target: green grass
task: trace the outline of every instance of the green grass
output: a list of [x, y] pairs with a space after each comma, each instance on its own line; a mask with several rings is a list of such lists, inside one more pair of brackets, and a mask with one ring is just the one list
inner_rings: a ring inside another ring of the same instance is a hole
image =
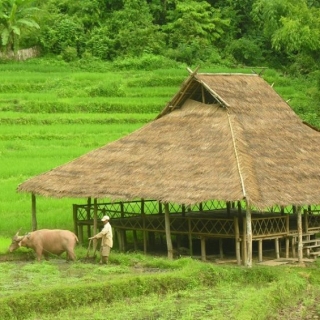
[[[58, 259], [38, 263], [26, 262], [8, 262], [0, 263], [0, 319], [39, 319], [40, 314], [42, 320], [51, 319], [101, 319], [105, 317], [115, 319], [214, 319], [218, 320], [231, 319], [239, 320], [256, 319], [282, 319], [277, 317], [280, 311], [289, 307], [293, 307], [298, 303], [314, 308], [315, 299], [319, 291], [318, 264], [305, 268], [282, 266], [273, 268], [256, 266], [253, 270], [230, 265], [222, 266], [201, 262], [187, 258], [169, 261], [165, 258], [148, 256], [137, 254], [123, 254], [113, 251], [110, 257], [111, 263], [108, 267], [80, 261], [73, 263], [66, 263]], [[77, 248], [77, 254], [80, 259], [85, 256], [85, 249]], [[15, 251], [14, 256], [27, 255], [27, 248], [21, 253]], [[304, 309], [299, 310], [302, 319]], [[307, 286], [309, 291], [303, 291]]]

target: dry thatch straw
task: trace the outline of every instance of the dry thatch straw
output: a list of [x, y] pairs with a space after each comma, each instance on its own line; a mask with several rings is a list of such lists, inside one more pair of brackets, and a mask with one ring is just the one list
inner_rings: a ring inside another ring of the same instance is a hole
[[275, 205], [304, 205], [320, 203], [320, 133], [302, 122], [285, 101], [260, 76], [241, 74], [199, 74], [190, 75], [181, 88], [156, 119], [131, 134], [84, 155], [72, 161], [30, 179], [21, 184], [17, 190], [52, 197], [78, 197], [109, 198], [115, 200], [132, 200], [138, 198], [150, 199], [181, 204], [192, 204], [214, 199], [218, 200], [233, 201], [246, 199], [257, 208], [263, 208]]

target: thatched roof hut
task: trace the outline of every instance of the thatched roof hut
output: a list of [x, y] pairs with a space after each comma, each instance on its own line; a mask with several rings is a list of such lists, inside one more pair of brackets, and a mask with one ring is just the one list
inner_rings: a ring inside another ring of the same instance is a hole
[[[251, 267], [252, 253], [251, 208], [263, 210], [268, 207], [294, 205], [298, 207], [320, 203], [320, 132], [304, 123], [266, 81], [254, 74], [204, 74], [195, 72], [190, 74], [177, 93], [167, 105], [157, 118], [133, 133], [86, 154], [72, 161], [30, 179], [18, 186], [18, 192], [31, 192], [33, 196], [33, 217], [35, 217], [35, 194], [51, 197], [94, 198], [107, 198], [114, 200], [153, 199], [165, 204], [165, 215], [168, 252], [172, 251], [168, 203], [191, 205], [214, 199], [229, 202], [242, 201], [246, 202], [247, 265]], [[299, 260], [302, 261], [301, 213], [298, 213], [299, 247]]]
[[78, 197], [109, 198], [113, 200], [128, 200], [142, 198], [189, 205], [212, 199], [231, 201], [246, 199], [256, 208], [263, 208], [275, 205], [303, 205], [320, 203], [320, 133], [304, 123], [266, 81], [257, 75], [247, 74], [203, 74], [199, 73], [190, 75], [181, 88], [156, 119], [135, 132], [58, 167], [27, 180], [18, 186], [18, 191], [28, 192], [49, 197]]

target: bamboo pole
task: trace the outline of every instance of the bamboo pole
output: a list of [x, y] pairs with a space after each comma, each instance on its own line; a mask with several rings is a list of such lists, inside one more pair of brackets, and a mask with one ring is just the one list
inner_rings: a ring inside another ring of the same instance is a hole
[[32, 201], [32, 229], [33, 231], [37, 230], [37, 226], [36, 209], [36, 197], [34, 193], [33, 192], [31, 197]]
[[133, 230], [133, 235], [134, 249], [136, 252], [138, 249], [138, 242], [137, 231], [135, 230]]
[[244, 266], [245, 265], [247, 260], [247, 239], [246, 222], [246, 218], [243, 218], [243, 227], [242, 244], [242, 254], [243, 258], [242, 262]]
[[279, 259], [280, 257], [279, 242], [279, 238], [276, 238], [275, 241], [275, 248], [276, 258]]
[[190, 255], [192, 258], [193, 254], [193, 247], [192, 236], [191, 223], [191, 219], [192, 218], [188, 217], [188, 235], [189, 245]]
[[302, 234], [302, 218], [301, 211], [302, 211], [301, 207], [298, 207], [297, 210], [297, 217], [298, 235], [298, 262], [301, 263], [302, 263], [303, 257], [303, 251]]
[[201, 259], [202, 261], [206, 261], [206, 239], [203, 237], [201, 237]]
[[[144, 208], [144, 206], [141, 206], [141, 212], [143, 227], [143, 243], [144, 253], [147, 254], [147, 239], [146, 222], [146, 218]], [[163, 210], [161, 208], [161, 204], [159, 201], [159, 211]]]
[[[88, 197], [87, 202], [87, 219], [89, 223], [91, 216], [90, 212], [91, 214], [91, 197]], [[91, 236], [91, 229], [90, 224], [88, 224], [87, 229], [87, 235], [89, 239]]]
[[240, 265], [241, 263], [241, 257], [240, 240], [240, 235], [239, 226], [239, 222], [237, 217], [234, 217], [235, 235], [235, 240], [236, 252], [237, 264]]
[[246, 200], [246, 226], [247, 244], [247, 255], [246, 266], [250, 268], [251, 266], [252, 268], [252, 227], [251, 214], [251, 210], [250, 205], [248, 200]]
[[224, 256], [223, 251], [223, 241], [220, 237], [219, 239], [219, 254], [221, 259], [223, 259]]
[[97, 198], [94, 198], [94, 213], [93, 230], [94, 234], [97, 234], [97, 229], [98, 231], [97, 224], [97, 213], [98, 209], [97, 202]]
[[168, 202], [164, 204], [165, 212], [165, 230], [167, 246], [168, 253], [168, 257], [169, 259], [173, 259], [173, 249], [171, 236], [170, 225], [170, 215]]
[[[94, 198], [94, 208], [93, 225], [93, 234], [96, 235], [97, 233], [98, 228], [97, 227], [97, 212], [98, 208], [97, 203], [97, 198]], [[97, 239], [93, 239], [93, 246], [94, 250], [96, 249], [97, 245]]]
[[289, 237], [286, 237], [285, 242], [285, 246], [286, 250], [285, 248], [286, 253], [285, 254], [286, 258], [289, 258], [289, 248], [290, 242]]
[[261, 238], [258, 242], [259, 246], [258, 251], [259, 258], [259, 262], [262, 262], [263, 260], [263, 241]]
[[308, 219], [309, 213], [308, 215], [308, 210], [304, 209], [304, 219], [305, 229], [305, 233], [308, 233]]
[[73, 204], [73, 218], [74, 228], [74, 232], [78, 238], [78, 230], [77, 215], [77, 205], [75, 204]]

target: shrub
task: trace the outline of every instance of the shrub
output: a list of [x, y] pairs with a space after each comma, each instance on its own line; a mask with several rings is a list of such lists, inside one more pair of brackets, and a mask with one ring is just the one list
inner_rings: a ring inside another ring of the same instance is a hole
[[251, 66], [258, 65], [263, 61], [262, 57], [262, 53], [261, 49], [258, 44], [257, 44], [252, 40], [244, 38], [243, 38], [236, 40], [232, 41], [228, 47], [227, 46], [226, 51], [230, 54], [240, 63]]
[[62, 53], [62, 57], [64, 61], [69, 62], [76, 60], [78, 58], [77, 49], [73, 47], [69, 47], [69, 46], [64, 49], [63, 49]]

